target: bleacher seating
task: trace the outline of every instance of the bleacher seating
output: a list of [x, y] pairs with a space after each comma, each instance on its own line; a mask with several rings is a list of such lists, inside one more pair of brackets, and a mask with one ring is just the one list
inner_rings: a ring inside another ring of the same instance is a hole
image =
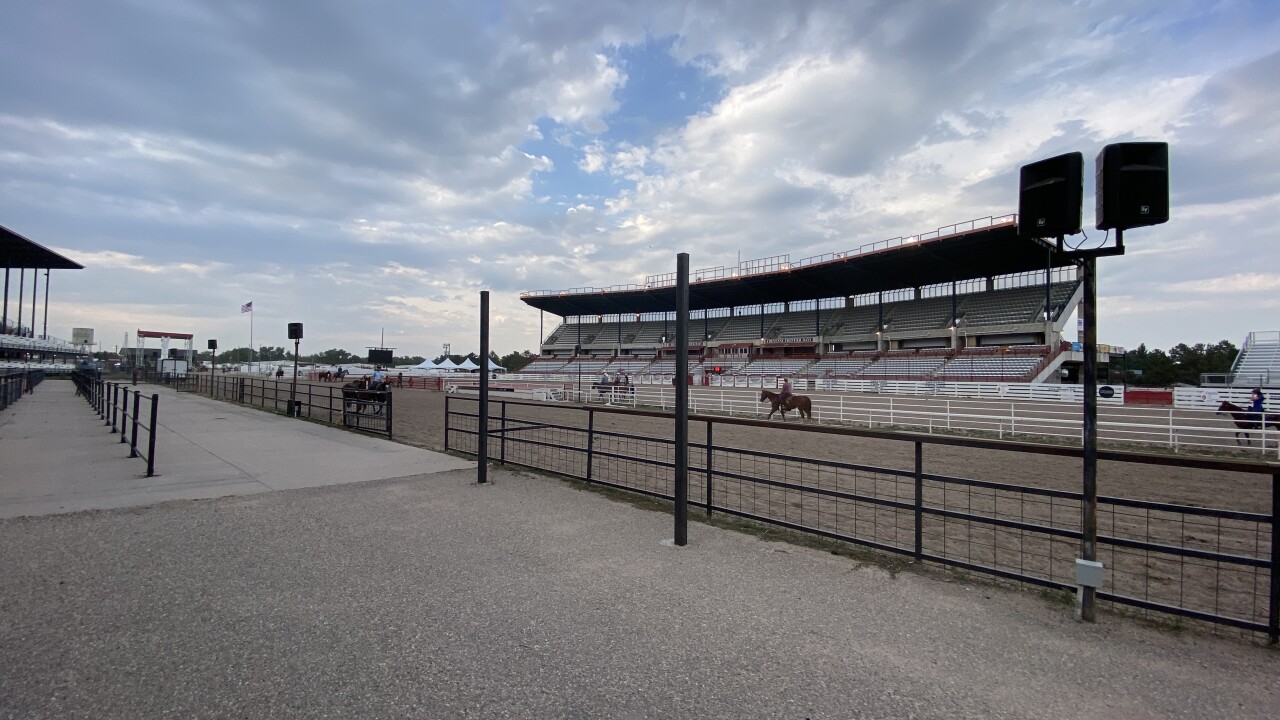
[[808, 369], [809, 374], [820, 376], [828, 375], [845, 376], [851, 376], [857, 374], [872, 362], [872, 358], [868, 357], [857, 358], [849, 357], [829, 358], [820, 360]]
[[[810, 310], [790, 313], [773, 316], [774, 320], [766, 336], [769, 339], [800, 338], [813, 338], [820, 334], [819, 329], [815, 327], [815, 312]], [[770, 320], [766, 318], [767, 326]]]
[[934, 374], [939, 379], [1002, 379], [1011, 381], [1023, 379], [1038, 366], [1042, 358], [1034, 356], [998, 356], [985, 355], [981, 356], [962, 356], [951, 359]]
[[566, 363], [566, 359], [562, 358], [537, 357], [518, 372], [529, 373], [541, 373], [543, 374], [560, 372]]
[[1238, 382], [1259, 385], [1275, 383], [1280, 377], [1280, 333], [1269, 333], [1253, 332], [1246, 340], [1233, 365], [1232, 372]]
[[758, 359], [734, 370], [737, 374], [760, 375], [794, 375], [799, 374], [808, 366], [813, 363], [813, 359], [789, 358], [780, 358], [778, 359]]
[[918, 300], [897, 302], [886, 305], [886, 315], [890, 333], [899, 334], [904, 332], [940, 330], [949, 327], [951, 318], [951, 297], [936, 297]]
[[835, 340], [862, 335], [874, 334], [880, 317], [878, 306], [870, 305], [829, 311], [830, 315], [823, 321], [825, 325], [823, 334], [830, 339]]
[[653, 359], [631, 359], [618, 359], [613, 361], [606, 366], [607, 371], [612, 374], [619, 372], [625, 372], [628, 374], [637, 374], [643, 372], [650, 364]]
[[878, 359], [861, 371], [860, 377], [914, 376], [926, 377], [931, 375], [946, 361], [946, 357], [910, 355], [912, 356], [885, 356]]
[[[721, 328], [712, 331], [712, 340], [716, 342], [757, 340], [761, 339], [761, 319], [759, 315], [747, 315], [719, 320], [726, 321]], [[764, 330], [767, 336], [772, 323], [771, 316], [766, 315], [764, 322]], [[691, 327], [695, 324], [692, 320]]]

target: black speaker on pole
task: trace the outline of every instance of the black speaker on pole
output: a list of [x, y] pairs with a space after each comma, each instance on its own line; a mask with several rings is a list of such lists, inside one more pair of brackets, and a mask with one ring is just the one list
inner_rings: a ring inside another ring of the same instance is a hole
[[1095, 220], [1098, 230], [1123, 229], [1166, 223], [1169, 218], [1168, 144], [1161, 142], [1134, 142], [1106, 145], [1096, 158], [1096, 186]]
[[303, 338], [303, 323], [288, 323], [288, 339], [293, 340], [298, 340]]
[[208, 350], [216, 350], [218, 346], [218, 341], [215, 339], [209, 339], [208, 342]]
[[1078, 151], [1043, 160], [1023, 166], [1020, 171], [1018, 234], [1022, 237], [1046, 238], [1080, 233], [1082, 226], [1083, 178], [1083, 155]]

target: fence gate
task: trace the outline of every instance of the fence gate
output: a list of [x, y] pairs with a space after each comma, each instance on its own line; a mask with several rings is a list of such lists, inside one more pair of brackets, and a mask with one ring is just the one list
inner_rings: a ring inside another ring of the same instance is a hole
[[352, 393], [344, 393], [343, 403], [342, 424], [346, 427], [362, 431], [384, 435], [390, 438], [392, 434], [392, 418], [393, 412], [392, 393], [388, 391], [369, 391], [364, 390]]

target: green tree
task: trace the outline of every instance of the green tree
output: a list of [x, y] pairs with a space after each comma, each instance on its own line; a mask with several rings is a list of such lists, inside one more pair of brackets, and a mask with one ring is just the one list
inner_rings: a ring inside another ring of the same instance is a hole
[[509, 372], [514, 372], [520, 370], [531, 362], [537, 355], [527, 350], [523, 351], [515, 351], [499, 358], [495, 357], [495, 362], [499, 365], [503, 367]]

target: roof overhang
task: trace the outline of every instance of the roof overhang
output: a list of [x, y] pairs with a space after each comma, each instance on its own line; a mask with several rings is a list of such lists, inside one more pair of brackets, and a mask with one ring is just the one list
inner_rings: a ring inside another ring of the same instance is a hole
[[[689, 309], [697, 310], [842, 297], [1042, 270], [1070, 265], [1073, 261], [1039, 240], [1018, 237], [1016, 221], [929, 239], [913, 240], [909, 238], [892, 247], [800, 264], [789, 269], [690, 283]], [[522, 295], [522, 300], [533, 307], [561, 316], [667, 312], [676, 311], [676, 287], [670, 285], [661, 287]]]
[[0, 260], [7, 268], [20, 269], [84, 269], [83, 266], [51, 250], [42, 246], [7, 228], [0, 226]]

